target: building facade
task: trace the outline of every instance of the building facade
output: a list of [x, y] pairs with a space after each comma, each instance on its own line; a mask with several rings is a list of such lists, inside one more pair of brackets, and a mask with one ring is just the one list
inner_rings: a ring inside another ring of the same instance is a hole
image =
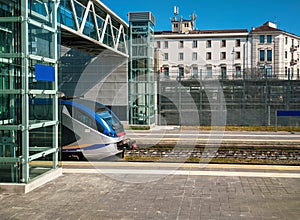
[[290, 33], [281, 30], [277, 28], [276, 24], [270, 22], [266, 22], [265, 24], [256, 28], [253, 28], [249, 34], [249, 38], [251, 39], [251, 65], [256, 76], [261, 77], [269, 77], [288, 80], [292, 80], [299, 79], [299, 70], [300, 66], [299, 62], [300, 54], [300, 37]]
[[157, 65], [162, 73], [162, 77], [169, 78], [175, 77], [186, 78], [215, 79], [233, 79], [244, 78], [251, 79], [260, 78], [295, 79], [299, 78], [299, 59], [300, 49], [299, 47], [300, 37], [281, 30], [277, 28], [276, 23], [268, 22], [257, 28], [253, 28], [249, 33], [247, 29], [221, 30], [193, 30], [194, 20], [181, 20], [172, 20], [172, 31], [159, 31], [155, 32], [155, 38], [159, 64]]

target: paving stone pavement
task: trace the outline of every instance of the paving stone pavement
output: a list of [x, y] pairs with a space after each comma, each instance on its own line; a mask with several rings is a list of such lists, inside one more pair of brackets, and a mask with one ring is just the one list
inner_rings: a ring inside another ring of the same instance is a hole
[[183, 219], [210, 219], [214, 220], [221, 219], [289, 219], [294, 220], [300, 218], [300, 179], [288, 178], [229, 177], [209, 176], [169, 175], [157, 181], [138, 184], [128, 183], [115, 180], [102, 174], [72, 174], [68, 173], [27, 194], [22, 195], [12, 194], [0, 194], [0, 219], [72, 219], [81, 219], [85, 220], [92, 219], [121, 219], [125, 220], [134, 219]]

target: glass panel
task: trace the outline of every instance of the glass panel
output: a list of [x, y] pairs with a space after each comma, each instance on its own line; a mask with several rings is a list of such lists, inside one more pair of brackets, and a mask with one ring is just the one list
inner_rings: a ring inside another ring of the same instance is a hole
[[[118, 50], [124, 53], [126, 53], [126, 47], [125, 43], [126, 39], [125, 40], [124, 37], [123, 33], [121, 33], [119, 41]], [[125, 37], [126, 38], [126, 34]]]
[[208, 78], [212, 78], [212, 67], [207, 67], [207, 76]]
[[54, 58], [55, 46], [53, 40], [54, 33], [41, 28], [33, 25], [29, 24], [29, 53], [35, 55], [41, 56], [49, 58]]
[[267, 77], [272, 77], [272, 66], [266, 66], [266, 71]]
[[29, 131], [29, 137], [30, 155], [33, 155], [37, 153], [37, 152], [41, 152], [53, 147], [53, 132], [54, 126], [47, 126], [49, 127], [45, 127], [34, 129]]
[[272, 35], [267, 35], [267, 43], [271, 43], [272, 41]]
[[106, 29], [105, 35], [104, 36], [103, 43], [111, 47], [115, 46], [114, 45], [114, 43], [112, 35], [111, 27], [110, 23], [108, 23]]
[[1, 0], [0, 3], [0, 17], [15, 17], [20, 15], [20, 8], [19, 10], [20, 5], [15, 1], [6, 1]]
[[97, 28], [95, 24], [93, 13], [94, 12], [90, 11], [89, 12], [85, 25], [83, 32], [86, 35], [96, 40], [98, 40], [97, 32]]
[[50, 97], [46, 97], [41, 95], [35, 96], [31, 95], [30, 97], [29, 106], [29, 115], [30, 123], [38, 123], [42, 121], [52, 121], [53, 119], [53, 107], [52, 105], [54, 100]]
[[51, 170], [52, 169], [54, 164], [53, 161], [52, 156], [54, 155], [50, 155], [42, 158], [39, 158], [30, 162], [29, 172], [29, 176], [30, 180], [32, 180], [39, 177], [41, 175]]
[[104, 19], [97, 15], [96, 19], [97, 19], [98, 28], [101, 30], [100, 35], [102, 34], [102, 28], [104, 23]]
[[29, 10], [32, 10], [32, 12], [36, 12], [41, 15], [46, 16], [47, 16], [48, 12], [47, 14], [47, 5], [42, 2], [43, 1], [35, 0], [30, 0], [32, 1], [28, 1], [29, 6]]
[[143, 45], [147, 44], [147, 34], [133, 34], [132, 39], [131, 39], [132, 41], [133, 46], [135, 44], [145, 44]]
[[264, 50], [260, 50], [260, 61], [264, 61], [265, 59], [265, 51]]
[[260, 43], [264, 43], [265, 39], [265, 36], [264, 35], [260, 35]]
[[46, 154], [47, 152], [46, 151], [51, 149], [54, 145], [54, 138], [53, 136], [55, 127], [53, 126], [47, 126], [49, 127], [45, 127], [32, 130], [29, 131], [29, 155], [33, 157], [35, 155], [42, 153], [44, 153], [44, 156], [41, 156], [37, 159], [30, 162], [29, 172], [29, 176], [31, 180], [46, 172], [50, 171], [53, 167], [54, 166], [53, 159], [54, 153]]
[[52, 13], [51, 15], [52, 9], [52, 3], [51, 1], [35, 0], [30, 0], [29, 2], [28, 0], [29, 17], [34, 20], [46, 25], [51, 26], [52, 26]]
[[6, 95], [0, 94], [0, 100], [1, 104], [0, 109], [0, 125], [19, 125], [21, 122], [22, 117], [21, 116], [21, 110], [20, 95]]
[[71, 2], [67, 0], [64, 1], [60, 3], [59, 12], [60, 15], [59, 20], [60, 23], [69, 27], [73, 29], [75, 29], [76, 28], [75, 21], [71, 7]]
[[7, 59], [5, 58], [1, 59], [0, 57], [0, 89], [3, 90], [11, 90], [20, 89], [21, 87], [21, 82], [20, 71], [21, 65], [18, 63], [20, 63], [20, 59], [15, 59], [11, 58]]
[[81, 25], [83, 19], [85, 8], [85, 7], [75, 1], [74, 0], [74, 4], [77, 17], [79, 26]]
[[[17, 142], [19, 135], [20, 137], [20, 132], [18, 131], [0, 131], [0, 157], [2, 157], [5, 159], [17, 159], [20, 155], [20, 148], [17, 147], [21, 145]], [[0, 182], [7, 182], [18, 183], [20, 178], [19, 179], [20, 174], [19, 163], [15, 162], [6, 162], [3, 159], [0, 163]]]
[[[0, 22], [0, 53], [17, 53], [21, 50], [19, 41], [16, 39], [14, 37], [19, 35], [20, 26], [18, 23], [6, 22]], [[1, 63], [1, 59], [0, 57], [0, 61]]]
[[267, 50], [267, 61], [272, 61], [272, 50]]

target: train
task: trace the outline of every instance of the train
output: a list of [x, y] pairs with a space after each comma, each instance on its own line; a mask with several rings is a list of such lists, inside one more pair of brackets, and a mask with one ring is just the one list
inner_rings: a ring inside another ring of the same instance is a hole
[[122, 157], [123, 159], [125, 150], [128, 150], [136, 148], [136, 142], [127, 137], [123, 125], [117, 116], [105, 105], [99, 102], [87, 100], [79, 98], [75, 99], [62, 99], [58, 102], [62, 108], [61, 129], [63, 137], [61, 141], [62, 149], [62, 153], [82, 153], [86, 159], [95, 159], [97, 160], [116, 155]]
[[[135, 141], [127, 137], [124, 127], [120, 120], [111, 109], [102, 103], [81, 98], [82, 97], [67, 97], [63, 96], [59, 99], [60, 115], [60, 125], [59, 129], [60, 133], [60, 139], [59, 140], [63, 157], [66, 158], [74, 157], [80, 160], [84, 159], [89, 160], [99, 160], [116, 156], [119, 158], [124, 158], [124, 151], [137, 148]], [[34, 99], [30, 101], [31, 103], [31, 111], [36, 115], [32, 115], [32, 118], [44, 118], [48, 115], [51, 115], [51, 99]], [[37, 131], [30, 136], [31, 143], [36, 143], [36, 145], [47, 144], [45, 133], [51, 133], [46, 131], [41, 132]], [[43, 135], [43, 141], [41, 141], [41, 134]]]

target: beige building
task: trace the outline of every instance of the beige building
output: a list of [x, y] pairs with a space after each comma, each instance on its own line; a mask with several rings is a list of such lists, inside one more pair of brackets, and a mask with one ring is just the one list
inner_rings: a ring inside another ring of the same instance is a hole
[[245, 78], [249, 79], [258, 78], [295, 79], [299, 79], [299, 59], [300, 49], [299, 47], [300, 37], [278, 29], [275, 23], [267, 22], [258, 28], [253, 28], [250, 32], [246, 29], [210, 30], [195, 30], [194, 19], [186, 20], [180, 18], [179, 20], [175, 19], [172, 20], [172, 31], [159, 31], [155, 32], [155, 36], [156, 48], [158, 52], [157, 64], [162, 72], [162, 77], [169, 78], [190, 78], [213, 79], [232, 79]]
[[251, 66], [259, 76], [264, 76], [277, 78], [282, 79], [291, 79], [291, 80], [300, 78], [299, 74], [300, 64], [299, 60], [300, 56], [300, 37], [282, 30], [277, 29], [277, 25], [271, 22], [267, 22], [264, 24], [256, 28], [253, 28], [249, 34], [249, 38], [251, 39]]

